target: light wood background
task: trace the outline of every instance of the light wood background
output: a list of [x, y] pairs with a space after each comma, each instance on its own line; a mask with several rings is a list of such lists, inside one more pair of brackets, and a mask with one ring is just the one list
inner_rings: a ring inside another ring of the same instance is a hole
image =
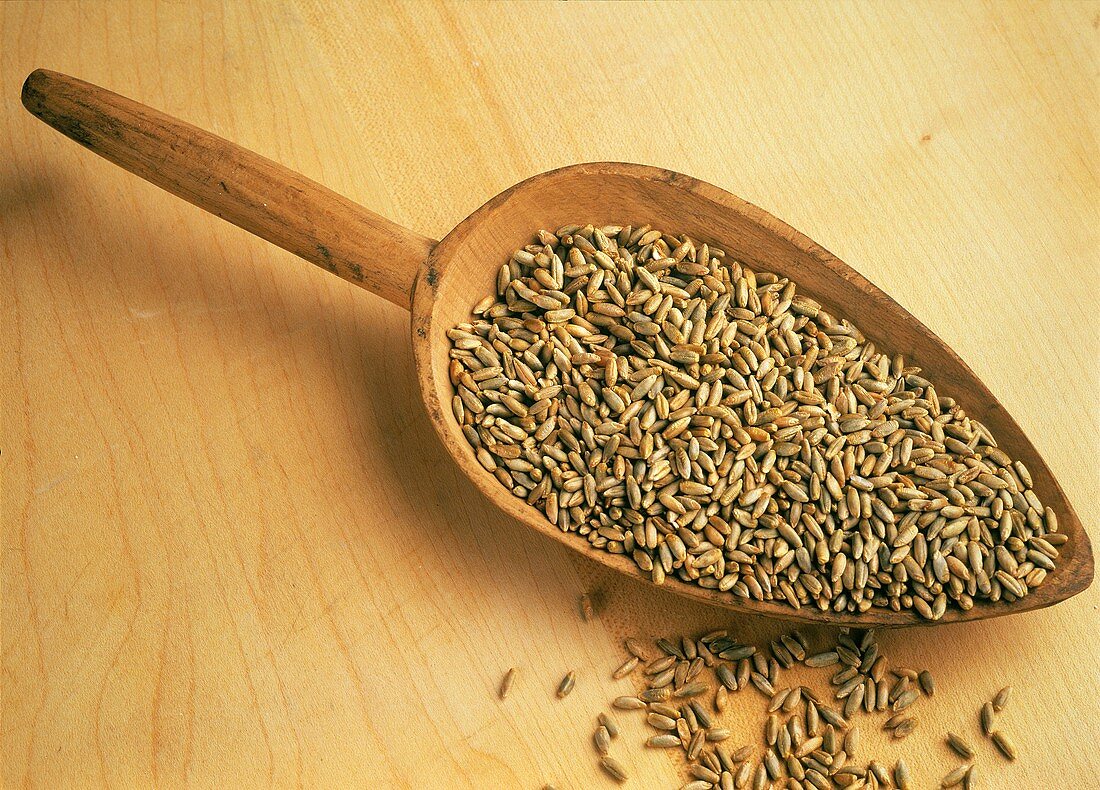
[[[388, 217], [437, 238], [492, 195], [527, 175], [579, 160], [634, 160], [683, 171], [720, 185], [786, 219], [875, 281], [950, 343], [1002, 399], [1049, 461], [1097, 542], [1100, 367], [1100, 192], [1097, 171], [1100, 4], [452, 4], [254, 3], [0, 4], [0, 207], [3, 429], [3, 784], [8, 787], [538, 787], [605, 788], [589, 740], [596, 713], [631, 682], [609, 680], [625, 635], [674, 635], [724, 624], [749, 637], [775, 636], [781, 624], [728, 617], [599, 571], [558, 545], [530, 536], [489, 508], [444, 456], [418, 406], [404, 312], [126, 175], [35, 121], [18, 104], [20, 81], [38, 65], [75, 74], [192, 121], [296, 168]], [[1070, 601], [1051, 610], [983, 624], [884, 634], [884, 650], [894, 661], [935, 670], [938, 695], [918, 708], [919, 730], [902, 744], [887, 744], [865, 718], [863, 759], [905, 756], [924, 789], [957, 763], [941, 742], [947, 728], [977, 737], [977, 706], [1003, 683], [1017, 690], [1001, 721], [1022, 755], [1009, 765], [982, 742], [978, 758], [985, 788], [1095, 786], [1100, 709], [1100, 586]], [[638, 718], [619, 714], [625, 733], [613, 748], [640, 787], [676, 787], [687, 778], [667, 754], [644, 751]], [[740, 743], [760, 743], [761, 698], [746, 690], [728, 718]], [[574, 604], [581, 589], [593, 590], [601, 616], [583, 624]], [[512, 696], [500, 705], [494, 690], [508, 666], [521, 667]], [[563, 702], [552, 695], [559, 678], [575, 668], [577, 690]]]

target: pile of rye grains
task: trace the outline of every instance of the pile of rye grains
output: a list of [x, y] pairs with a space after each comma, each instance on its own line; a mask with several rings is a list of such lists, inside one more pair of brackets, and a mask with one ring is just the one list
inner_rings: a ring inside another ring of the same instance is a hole
[[[690, 779], [680, 790], [788, 788], [794, 790], [914, 788], [906, 763], [901, 758], [891, 767], [860, 755], [860, 731], [855, 719], [878, 717], [893, 739], [902, 740], [917, 728], [916, 712], [936, 693], [932, 673], [888, 665], [872, 631], [856, 632], [840, 628], [834, 643], [814, 653], [806, 637], [797, 630], [781, 636], [764, 650], [738, 641], [721, 629], [696, 638], [658, 639], [651, 647], [631, 638], [624, 642], [629, 657], [612, 675], [618, 679], [632, 675], [642, 680], [638, 694], [615, 697], [608, 711], [600, 712], [592, 738], [601, 768], [618, 783], [629, 781], [628, 757], [611, 755], [613, 739], [620, 735], [615, 715], [642, 715], [652, 733], [644, 743], [649, 748], [674, 750], [683, 758]], [[947, 731], [943, 745], [964, 761], [942, 778], [940, 788], [978, 788], [976, 750], [961, 736]], [[1000, 755], [995, 759], [1015, 760], [1018, 754], [1006, 735], [994, 727], [994, 717], [1006, 706], [1012, 687], [1005, 687], [982, 706], [976, 722]], [[759, 732], [735, 732], [721, 721], [739, 692], [752, 689], [759, 696], [762, 724]], [[784, 683], [784, 675], [798, 665], [830, 671], [831, 699], [823, 699], [808, 686]]]
[[1017, 600], [1044, 581], [1065, 542], [1054, 513], [1038, 500], [1027, 468], [998, 447], [991, 433], [903, 358], [875, 347], [849, 320], [832, 315], [783, 276], [751, 269], [716, 247], [649, 228], [589, 225], [543, 230], [499, 269], [495, 293], [474, 306], [472, 320], [449, 330], [453, 413], [482, 466], [549, 521], [598, 549], [631, 556], [641, 572], [660, 585], [668, 576], [741, 597], [855, 614], [877, 606], [939, 620], [950, 605], [968, 610], [976, 600]]

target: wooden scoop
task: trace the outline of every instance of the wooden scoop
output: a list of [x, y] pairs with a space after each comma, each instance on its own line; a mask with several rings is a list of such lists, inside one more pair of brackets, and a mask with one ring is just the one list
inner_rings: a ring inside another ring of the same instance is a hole
[[[621, 163], [579, 164], [534, 176], [502, 192], [461, 222], [440, 243], [400, 227], [295, 172], [205, 131], [94, 85], [57, 73], [38, 69], [27, 78], [21, 97], [27, 109], [55, 129], [118, 165], [216, 215], [412, 312], [412, 346], [423, 403], [436, 432], [456, 463], [490, 501], [524, 525], [627, 575], [642, 578], [630, 557], [597, 550], [576, 535], [565, 534], [505, 488], [477, 462], [452, 413], [446, 330], [469, 318], [472, 306], [493, 291], [497, 269], [540, 228], [552, 229], [570, 223], [653, 223], [719, 247], [751, 266], [787, 276], [836, 315], [851, 317], [880, 346], [900, 350], [993, 432], [1012, 457], [1024, 462], [1032, 474], [1036, 494], [1056, 513], [1060, 530], [1069, 536], [1054, 570], [1043, 584], [1015, 602], [977, 603], [968, 611], [950, 607], [939, 623], [975, 620], [1049, 606], [1084, 590], [1093, 579], [1093, 559], [1087, 534], [1055, 478], [1017, 424], [964, 362], [942, 341], [877, 287], [807, 237], [756, 207], [712, 185], [664, 169]], [[927, 624], [915, 613], [874, 608], [860, 615], [823, 612], [808, 605], [796, 611], [785, 602], [756, 602], [669, 578], [664, 586], [679, 594], [738, 611], [791, 620], [872, 627]]]

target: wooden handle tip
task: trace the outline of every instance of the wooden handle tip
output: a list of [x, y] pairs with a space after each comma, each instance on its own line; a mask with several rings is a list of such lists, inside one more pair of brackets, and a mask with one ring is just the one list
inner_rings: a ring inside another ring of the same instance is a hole
[[37, 116], [41, 117], [50, 85], [58, 82], [59, 73], [40, 68], [34, 70], [26, 77], [21, 90], [21, 102], [28, 111]]

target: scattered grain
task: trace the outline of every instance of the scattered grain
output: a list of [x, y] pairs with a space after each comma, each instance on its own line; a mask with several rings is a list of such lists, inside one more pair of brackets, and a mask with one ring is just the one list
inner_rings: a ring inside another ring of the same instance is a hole
[[595, 615], [592, 601], [590, 597], [587, 593], [582, 593], [579, 598], [579, 607], [583, 621], [592, 621]]
[[636, 656], [632, 656], [613, 672], [613, 679], [621, 679], [632, 673], [639, 664], [639, 660]]
[[982, 706], [980, 713], [980, 723], [983, 734], [990, 737], [993, 731], [994, 715], [994, 709], [992, 703], [988, 702]]
[[955, 769], [944, 776], [940, 783], [940, 787], [945, 789], [954, 787], [960, 785], [963, 781], [965, 777], [972, 767], [972, 764], [966, 764]]
[[558, 698], [565, 698], [574, 688], [576, 676], [574, 671], [571, 670], [566, 674], [558, 685], [556, 693]]
[[946, 737], [946, 741], [951, 749], [964, 759], [972, 759], [975, 753], [972, 747], [960, 736], [950, 731]]
[[[911, 776], [908, 768], [904, 760], [899, 758], [896, 763], [893, 774], [894, 781], [897, 786], [898, 790], [911, 790]], [[888, 776], [885, 782], [888, 783]]]
[[514, 667], [509, 669], [503, 677], [499, 689], [499, 699], [502, 700], [506, 699], [514, 683], [518, 669]]
[[607, 774], [620, 783], [627, 781], [627, 774], [624, 767], [616, 760], [608, 755], [605, 755], [600, 758], [599, 763], [601, 767]]
[[1017, 757], [1017, 752], [1013, 744], [1005, 734], [999, 731], [994, 731], [989, 735], [996, 747], [1007, 760], [1014, 761]]
[[601, 725], [594, 731], [593, 739], [595, 747], [598, 753], [602, 755], [607, 755], [609, 751], [611, 737], [606, 727]]

